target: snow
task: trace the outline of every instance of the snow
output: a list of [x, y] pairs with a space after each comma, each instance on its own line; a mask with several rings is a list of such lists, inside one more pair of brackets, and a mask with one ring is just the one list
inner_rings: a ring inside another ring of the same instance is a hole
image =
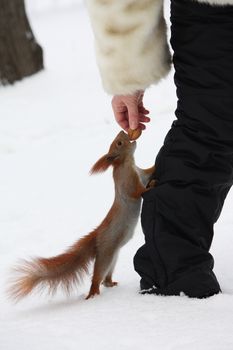
[[[90, 178], [88, 172], [95, 161], [106, 152], [111, 141], [119, 130], [112, 115], [110, 97], [103, 92], [95, 62], [92, 35], [85, 8], [80, 1], [41, 1], [28, 0], [27, 4], [34, 33], [44, 49], [46, 70], [13, 86], [0, 87], [0, 165], [0, 252], [1, 256], [0, 275], [0, 348], [4, 350], [38, 349], [42, 350], [105, 349], [139, 349], [154, 348], [158, 350], [233, 350], [233, 299], [232, 248], [233, 244], [232, 225], [233, 193], [228, 195], [221, 217], [215, 227], [215, 237], [211, 251], [215, 258], [215, 270], [224, 293], [205, 300], [190, 299], [185, 296], [177, 297], [167, 297], [138, 294], [139, 278], [133, 269], [132, 259], [137, 249], [144, 241], [139, 223], [132, 240], [121, 250], [114, 277], [119, 282], [119, 286], [109, 289], [102, 287], [100, 296], [88, 301], [83, 300], [90, 285], [90, 275], [83, 285], [68, 298], [61, 294], [51, 297], [36, 294], [15, 305], [7, 300], [5, 291], [10, 269], [18, 259], [33, 256], [51, 256], [59, 253], [78, 238], [92, 230], [103, 218], [110, 206], [113, 198], [113, 186], [111, 171]], [[172, 74], [159, 85], [148, 90], [144, 102], [151, 111], [152, 122], [139, 140], [135, 156], [138, 165], [144, 167], [151, 166], [174, 117], [174, 111], [176, 103]]]

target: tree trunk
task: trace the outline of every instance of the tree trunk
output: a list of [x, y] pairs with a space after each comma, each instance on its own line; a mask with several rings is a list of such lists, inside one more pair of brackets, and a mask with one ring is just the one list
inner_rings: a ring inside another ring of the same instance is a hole
[[24, 77], [31, 75], [43, 69], [43, 53], [41, 48], [36, 41], [27, 18], [25, 9], [24, 0], [0, 0], [0, 84], [4, 85], [9, 84], [13, 84], [15, 81], [20, 80]]

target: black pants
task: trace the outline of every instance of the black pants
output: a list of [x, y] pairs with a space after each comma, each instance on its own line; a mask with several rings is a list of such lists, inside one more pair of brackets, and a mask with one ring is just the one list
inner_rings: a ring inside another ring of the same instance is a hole
[[143, 195], [143, 203], [141, 220], [146, 242], [137, 252], [134, 258], [135, 269], [141, 277], [141, 288], [148, 288], [153, 286], [155, 294], [176, 295], [182, 292], [192, 297], [199, 297], [211, 295], [221, 290], [213, 271], [214, 261], [209, 251], [213, 237], [213, 227], [221, 212], [225, 198], [233, 182], [233, 6], [212, 6], [188, 0], [171, 0], [171, 44], [174, 51], [175, 82], [178, 100], [175, 120], [156, 159], [156, 177], [158, 185]]

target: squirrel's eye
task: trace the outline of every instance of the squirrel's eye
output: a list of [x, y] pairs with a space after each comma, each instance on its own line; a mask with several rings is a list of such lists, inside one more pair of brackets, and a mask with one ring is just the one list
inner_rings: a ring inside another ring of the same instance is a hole
[[117, 143], [118, 146], [121, 146], [122, 144], [121, 140], [120, 142], [119, 140]]

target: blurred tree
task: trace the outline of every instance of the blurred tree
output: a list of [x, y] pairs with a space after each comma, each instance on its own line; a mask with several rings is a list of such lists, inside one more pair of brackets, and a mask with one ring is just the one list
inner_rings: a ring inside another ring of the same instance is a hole
[[13, 83], [18, 80], [20, 80], [24, 77], [31, 75], [43, 69], [43, 53], [42, 49], [35, 39], [26, 14], [24, 0], [0, 0], [0, 84], [4, 85]]

